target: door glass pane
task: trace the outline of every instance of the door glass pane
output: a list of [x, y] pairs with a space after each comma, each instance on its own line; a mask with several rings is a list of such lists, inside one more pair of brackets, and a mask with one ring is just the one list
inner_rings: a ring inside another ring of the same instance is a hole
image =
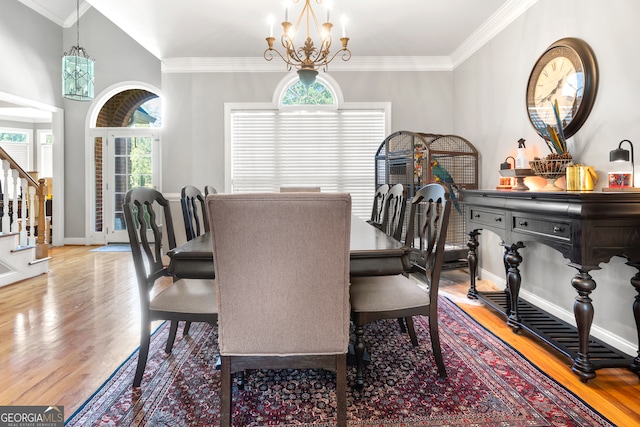
[[152, 137], [121, 137], [115, 138], [114, 179], [113, 185], [114, 191], [114, 230], [125, 230], [124, 215], [123, 216], [122, 205], [127, 191], [132, 188], [138, 186], [143, 186], [152, 187]]

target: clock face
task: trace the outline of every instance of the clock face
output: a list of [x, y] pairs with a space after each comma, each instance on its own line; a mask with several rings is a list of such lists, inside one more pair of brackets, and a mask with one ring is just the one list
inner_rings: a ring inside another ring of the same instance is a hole
[[[538, 133], [544, 135], [548, 125], [558, 130], [559, 121], [566, 138], [570, 137], [584, 123], [593, 103], [595, 96], [595, 80], [596, 76], [595, 61], [586, 44], [576, 39], [563, 39], [553, 44], [537, 61], [531, 73], [527, 90], [527, 110], [531, 122]], [[557, 116], [553, 105], [557, 105]]]

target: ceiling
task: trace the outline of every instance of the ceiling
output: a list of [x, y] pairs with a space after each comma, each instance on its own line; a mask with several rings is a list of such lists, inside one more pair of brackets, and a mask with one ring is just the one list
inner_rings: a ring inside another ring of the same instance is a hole
[[[345, 69], [360, 64], [374, 64], [375, 69], [383, 69], [384, 64], [420, 64], [441, 69], [453, 69], [538, 0], [310, 0], [320, 20], [325, 21], [327, 4], [331, 5], [331, 20], [334, 24], [334, 46], [340, 43], [336, 40], [342, 33], [341, 16], [347, 16], [347, 33], [352, 59], [348, 64], [332, 64], [332, 69]], [[269, 29], [268, 20], [270, 15], [275, 19], [274, 34], [277, 40], [284, 13], [284, 0], [134, 0], [79, 0], [79, 16], [93, 7], [163, 62], [163, 68], [169, 64], [194, 63], [194, 59], [215, 59], [234, 63], [249, 62], [254, 67], [267, 63], [262, 58]], [[17, 0], [62, 27], [74, 27], [77, 18], [76, 0]], [[31, 121], [42, 121], [41, 117], [21, 118], [17, 105], [0, 105], [0, 117]], [[290, 6], [288, 19], [295, 24], [304, 0], [290, 0], [298, 3]], [[81, 26], [81, 33], [92, 29]]]
[[[153, 54], [160, 59], [184, 57], [261, 57], [266, 47], [265, 38], [268, 34], [267, 16], [273, 15], [276, 23], [274, 33], [278, 39], [279, 22], [284, 19], [284, 0], [190, 0], [186, 1], [166, 0], [80, 0], [80, 14], [84, 13], [89, 7], [94, 7]], [[534, 0], [325, 0], [319, 6], [312, 0], [312, 5], [324, 22], [326, 5], [331, 4], [331, 20], [334, 24], [334, 39], [341, 34], [340, 16], [344, 15], [348, 18], [347, 31], [349, 45], [354, 57], [410, 56], [425, 57], [447, 57], [452, 55], [480, 31], [491, 32], [495, 20], [504, 18], [515, 9], [532, 4]], [[67, 27], [75, 24], [76, 0], [18, 0], [59, 25]], [[301, 0], [290, 8], [289, 20], [293, 22], [302, 7]]]

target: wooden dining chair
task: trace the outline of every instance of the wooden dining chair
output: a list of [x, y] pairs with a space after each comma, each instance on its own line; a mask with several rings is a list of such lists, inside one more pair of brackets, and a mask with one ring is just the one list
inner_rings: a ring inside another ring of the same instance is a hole
[[175, 236], [169, 202], [161, 193], [154, 189], [146, 187], [136, 187], [126, 193], [123, 206], [126, 227], [128, 232], [138, 285], [141, 313], [141, 327], [140, 344], [137, 367], [133, 382], [133, 387], [139, 387], [145, 370], [150, 344], [151, 322], [157, 320], [171, 320], [171, 325], [165, 351], [171, 353], [179, 321], [191, 321], [215, 323], [217, 319], [217, 308], [215, 290], [213, 280], [189, 279], [179, 279], [166, 286], [168, 280], [164, 281], [158, 279], [171, 276], [161, 259], [164, 253], [162, 248], [163, 232], [165, 232], [169, 248], [176, 247]]
[[418, 254], [414, 259], [425, 269], [426, 289], [411, 278], [404, 275], [352, 277], [350, 289], [352, 319], [355, 326], [356, 387], [361, 388], [364, 384], [363, 372], [365, 343], [364, 336], [364, 325], [382, 319], [404, 319], [412, 344], [417, 347], [418, 342], [414, 327], [412, 316], [421, 315], [428, 316], [430, 337], [434, 356], [440, 378], [446, 378], [446, 371], [441, 350], [438, 325], [438, 291], [443, 258], [444, 247], [451, 208], [447, 190], [441, 184], [430, 184], [421, 188], [412, 199], [406, 241]]
[[405, 190], [403, 184], [399, 183], [392, 186], [388, 191], [383, 202], [382, 219], [380, 227], [385, 233], [401, 242], [405, 216], [406, 202]]
[[373, 203], [371, 216], [368, 222], [373, 225], [382, 223], [383, 210], [385, 197], [389, 190], [389, 184], [382, 184], [375, 191]]
[[208, 221], [205, 214], [205, 208], [204, 197], [201, 192], [196, 186], [188, 185], [181, 188], [181, 204], [186, 235], [186, 239], [190, 240], [200, 235], [209, 230]]
[[[217, 190], [214, 187], [210, 185], [206, 185], [204, 188], [204, 195], [205, 197], [210, 194], [217, 194]], [[206, 216], [205, 217], [206, 219]]]
[[219, 312], [218, 331], [221, 362], [220, 426], [230, 426], [232, 422], [232, 374], [251, 369], [324, 369], [336, 372], [337, 424], [342, 427], [346, 426], [346, 359], [349, 337], [349, 278], [351, 198], [347, 193], [296, 193], [233, 194], [208, 196], [206, 202], [211, 229]]

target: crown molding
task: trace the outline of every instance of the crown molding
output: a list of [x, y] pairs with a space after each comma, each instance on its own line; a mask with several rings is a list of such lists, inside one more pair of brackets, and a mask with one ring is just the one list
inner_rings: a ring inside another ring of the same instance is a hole
[[[424, 56], [402, 56], [362, 57], [354, 56], [347, 62], [337, 60], [329, 65], [328, 70], [333, 71], [366, 72], [403, 71], [451, 71], [460, 65], [537, 2], [539, 0], [510, 0], [505, 3], [449, 56], [428, 57]], [[205, 73], [246, 72], [280, 72], [288, 70], [286, 65], [277, 59], [268, 61], [261, 57], [175, 57], [162, 60], [161, 73]]]
[[[77, 13], [75, 7], [70, 15], [65, 18], [59, 16], [50, 10], [43, 6], [38, 2], [31, 0], [18, 0], [23, 4], [63, 28], [68, 28], [74, 25], [77, 19]], [[82, 0], [79, 7], [80, 15], [81, 16], [92, 7], [85, 0]]]
[[[69, 28], [75, 25], [77, 21], [77, 13], [74, 9], [70, 14], [64, 21], [62, 26], [65, 28]], [[79, 7], [79, 15], [82, 17], [92, 6], [85, 1], [81, 1]]]
[[453, 70], [460, 65], [503, 30], [539, 0], [509, 0], [504, 4], [450, 55]]
[[[267, 61], [261, 57], [248, 58], [244, 57], [183, 57], [181, 58], [169, 58], [162, 60], [161, 69], [162, 73], [205, 73], [246, 72], [281, 72], [287, 70], [287, 66], [281, 60]], [[337, 61], [329, 65], [328, 70], [335, 71], [448, 71], [452, 69], [449, 57], [422, 57], [396, 56], [378, 57], [354, 57], [347, 62]]]

